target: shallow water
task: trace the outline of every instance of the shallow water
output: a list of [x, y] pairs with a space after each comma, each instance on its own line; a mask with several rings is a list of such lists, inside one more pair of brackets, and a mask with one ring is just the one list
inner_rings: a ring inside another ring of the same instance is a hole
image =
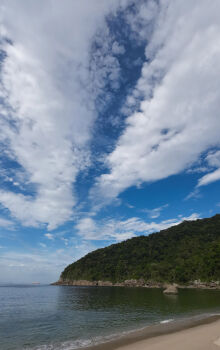
[[105, 287], [77, 287], [55, 286], [43, 286], [0, 286], [0, 334], [1, 350], [34, 349], [34, 350], [59, 349], [67, 350], [76, 349], [82, 346], [94, 344], [131, 330], [140, 328], [151, 324], [184, 318], [202, 314], [220, 313], [220, 291], [210, 290], [180, 290], [178, 295], [164, 295], [160, 289]]

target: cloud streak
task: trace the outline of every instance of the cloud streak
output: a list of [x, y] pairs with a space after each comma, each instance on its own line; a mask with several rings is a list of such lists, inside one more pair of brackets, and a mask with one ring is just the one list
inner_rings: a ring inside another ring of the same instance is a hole
[[[0, 203], [10, 211], [11, 215], [21, 221], [24, 226], [36, 226], [46, 225], [50, 231], [70, 219], [77, 200], [73, 187], [79, 172], [84, 170], [90, 163], [89, 143], [91, 136], [91, 129], [97, 115], [94, 106], [96, 95], [91, 94], [90, 85], [91, 73], [89, 66], [91, 44], [98, 29], [105, 20], [105, 16], [120, 4], [116, 1], [83, 1], [84, 5], [67, 0], [64, 4], [58, 1], [37, 1], [23, 1], [21, 5], [14, 1], [1, 3], [1, 48], [3, 55], [0, 77], [0, 97], [3, 102], [1, 106], [1, 125], [0, 140], [4, 156], [16, 163], [25, 180], [22, 187], [16, 182], [18, 188], [16, 191], [0, 190]], [[114, 50], [118, 53], [119, 47], [115, 46]]]
[[148, 214], [149, 217], [153, 219], [154, 218], [158, 218], [160, 216], [161, 212], [162, 211], [170, 205], [166, 204], [164, 205], [163, 205], [159, 207], [152, 209], [143, 209], [142, 211]]
[[177, 218], [166, 220], [159, 222], [148, 222], [138, 217], [132, 217], [128, 219], [124, 220], [109, 219], [105, 220], [96, 221], [90, 217], [86, 217], [80, 220], [79, 221], [76, 226], [77, 231], [80, 236], [87, 240], [112, 240], [116, 242], [131, 238], [139, 234], [145, 235], [149, 234], [153, 232], [159, 231], [178, 224], [185, 220], [196, 220], [200, 217], [196, 212], [187, 217], [180, 216]]
[[216, 181], [220, 180], [220, 151], [215, 151], [217, 152], [211, 152], [207, 155], [206, 160], [210, 168], [217, 168], [217, 169], [207, 174], [200, 178], [198, 182], [197, 187], [204, 186]]
[[14, 230], [15, 229], [15, 225], [14, 222], [13, 222], [10, 220], [4, 218], [0, 218], [0, 227], [11, 230]]
[[0, 261], [0, 278], [1, 282], [24, 283], [30, 283], [34, 281], [38, 281], [42, 283], [50, 283], [58, 280], [60, 274], [65, 267], [67, 265], [78, 259], [90, 251], [95, 249], [91, 243], [82, 242], [77, 245], [72, 244], [71, 247], [65, 249], [57, 249], [51, 252], [44, 244], [39, 245], [43, 248], [27, 252], [18, 251], [11, 249], [7, 251], [2, 247], [3, 252], [1, 252]]
[[[218, 1], [214, 0], [210, 7], [206, 0], [190, 2], [166, 1], [161, 2], [160, 13], [154, 26], [155, 29], [146, 47], [146, 61], [143, 67], [141, 76], [133, 93], [132, 98], [140, 102], [140, 110], [131, 114], [127, 119], [125, 129], [118, 141], [114, 151], [107, 156], [105, 162], [109, 172], [100, 176], [91, 194], [93, 198], [99, 197], [100, 202], [110, 202], [128, 187], [142, 183], [156, 181], [184, 171], [197, 161], [201, 154], [211, 147], [219, 145], [219, 136], [220, 120], [219, 116], [220, 100], [218, 81], [220, 77], [220, 6]], [[212, 179], [218, 177], [218, 171], [212, 175]], [[143, 96], [141, 101], [138, 96]]]

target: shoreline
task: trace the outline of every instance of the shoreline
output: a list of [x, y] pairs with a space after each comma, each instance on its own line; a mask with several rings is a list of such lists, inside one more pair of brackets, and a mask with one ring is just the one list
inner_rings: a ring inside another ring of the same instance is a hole
[[[95, 345], [81, 348], [81, 349], [86, 350], [140, 350], [144, 349], [153, 350], [180, 350], [188, 348], [187, 350], [201, 349], [207, 350], [220, 349], [220, 314], [208, 316], [201, 318], [198, 316], [188, 319], [175, 320], [171, 322], [165, 323], [154, 324], [138, 330], [131, 331], [115, 339]], [[200, 343], [206, 347], [198, 347]], [[184, 339], [187, 339], [188, 345], [186, 345]], [[213, 345], [208, 346], [207, 342]], [[213, 344], [216, 340], [217, 344]], [[183, 345], [179, 342], [184, 342]]]
[[152, 289], [156, 288], [157, 289], [165, 289], [169, 286], [174, 286], [178, 289], [188, 289], [211, 290], [220, 290], [220, 285], [219, 281], [205, 282], [201, 282], [197, 283], [193, 282], [183, 285], [177, 283], [155, 282], [147, 282], [143, 280], [127, 280], [123, 282], [118, 282], [114, 283], [109, 281], [96, 281], [80, 280], [76, 280], [70, 281], [61, 279], [56, 282], [50, 284], [53, 286], [71, 286], [94, 287], [129, 287], [134, 288], [136, 287]]

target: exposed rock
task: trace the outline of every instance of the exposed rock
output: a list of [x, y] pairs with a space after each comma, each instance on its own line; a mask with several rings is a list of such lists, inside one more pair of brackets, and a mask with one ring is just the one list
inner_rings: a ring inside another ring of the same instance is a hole
[[178, 294], [178, 292], [177, 285], [173, 285], [175, 284], [166, 286], [166, 289], [162, 292], [165, 294]]
[[113, 286], [113, 283], [110, 281], [98, 281], [98, 286]]
[[62, 285], [64, 282], [62, 278], [60, 276], [59, 280], [53, 283], [50, 284], [52, 285]]
[[113, 284], [113, 286], [118, 287], [124, 287], [124, 286], [123, 282], [117, 282]]
[[124, 286], [131, 287], [135, 287], [139, 285], [138, 281], [134, 279], [129, 279], [131, 280], [125, 280], [123, 283]]
[[159, 282], [149, 281], [145, 282], [145, 283], [143, 287], [148, 288], [163, 288], [163, 284]]
[[53, 285], [76, 286], [98, 286], [133, 287], [156, 288], [164, 288], [164, 294], [178, 294], [178, 288], [207, 289], [216, 289], [220, 290], [220, 281], [202, 282], [200, 280], [196, 280], [191, 282], [187, 285], [167, 284], [165, 285], [159, 282], [151, 281], [146, 281], [143, 279], [137, 279], [139, 280], [134, 279], [126, 280], [122, 282], [118, 282], [114, 283], [110, 281], [104, 281], [98, 280], [100, 281], [77, 280], [65, 280], [61, 278], [56, 282], [51, 284]]
[[94, 281], [82, 280], [75, 280], [70, 284], [77, 286], [96, 286], [98, 285], [98, 281]]
[[96, 286], [98, 285], [98, 281], [79, 280], [74, 280], [72, 281], [68, 280], [64, 280], [61, 278], [56, 282], [51, 285], [59, 285], [76, 286]]
[[211, 288], [219, 288], [220, 286], [220, 282], [218, 281], [211, 281], [209, 285], [210, 285]]
[[189, 283], [191, 284], [188, 285], [184, 287], [186, 288], [190, 288], [207, 289], [220, 289], [220, 281], [214, 281], [206, 282], [202, 281], [199, 279], [200, 280], [195, 280]]

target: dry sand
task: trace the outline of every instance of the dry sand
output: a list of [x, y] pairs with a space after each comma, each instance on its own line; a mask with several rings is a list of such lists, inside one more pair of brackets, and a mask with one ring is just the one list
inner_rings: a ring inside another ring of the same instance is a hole
[[117, 339], [90, 347], [90, 350], [220, 350], [220, 315], [215, 315], [204, 318], [193, 318], [186, 320], [182, 320], [164, 324], [158, 324], [146, 327], [146, 328], [132, 332], [123, 337], [123, 335]]
[[201, 325], [191, 328], [180, 331], [170, 334], [157, 336], [149, 339], [138, 341], [132, 344], [118, 347], [117, 350], [220, 350], [220, 320], [207, 324]]

